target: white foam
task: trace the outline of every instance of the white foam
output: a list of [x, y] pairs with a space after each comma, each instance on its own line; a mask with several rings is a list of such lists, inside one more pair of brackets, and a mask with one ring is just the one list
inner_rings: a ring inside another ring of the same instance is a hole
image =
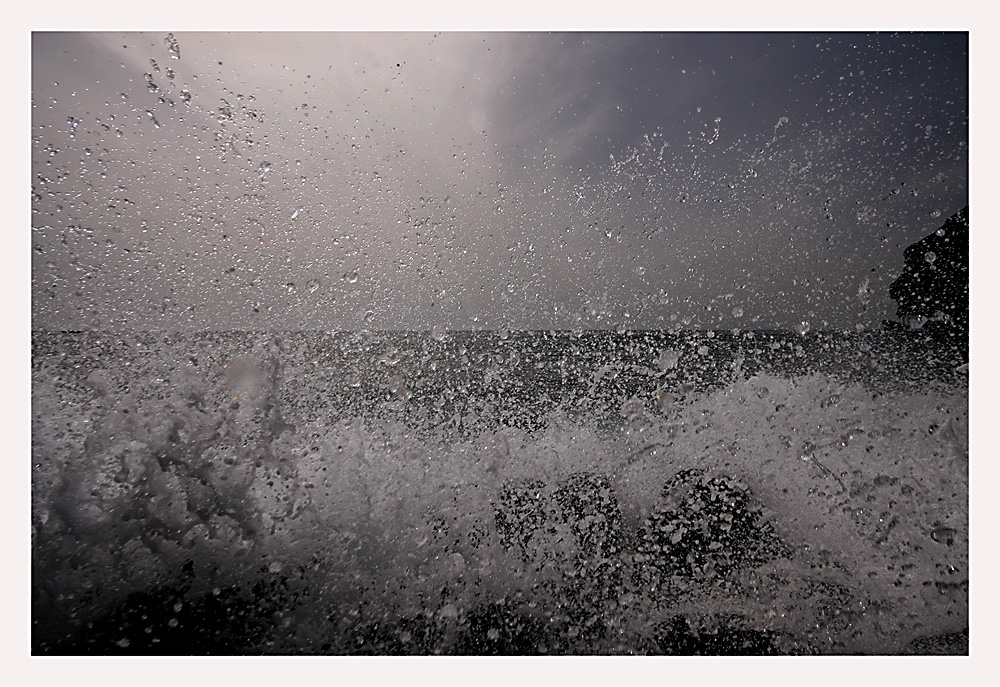
[[[493, 511], [502, 486], [514, 480], [538, 480], [549, 493], [575, 472], [595, 473], [610, 478], [627, 528], [636, 529], [657, 505], [663, 482], [682, 468], [735, 477], [748, 487], [791, 554], [693, 593], [669, 611], [705, 616], [738, 612], [761, 628], [788, 633], [809, 650], [898, 652], [913, 638], [967, 628], [968, 474], [967, 402], [964, 390], [882, 394], [821, 375], [789, 378], [761, 375], [625, 418], [617, 435], [598, 431], [598, 419], [557, 409], [538, 431], [502, 427], [447, 440], [390, 418], [302, 419], [281, 406], [280, 392], [295, 376], [267, 377], [273, 349], [248, 358], [265, 375], [254, 383], [233, 379], [219, 360], [192, 367], [178, 350], [165, 355], [165, 377], [116, 368], [87, 374], [83, 386], [41, 365], [33, 387], [33, 529], [44, 588], [70, 606], [90, 589], [103, 592], [77, 612], [94, 615], [137, 588], [168, 582], [186, 560], [194, 561], [206, 587], [264, 566], [272, 571], [306, 569], [304, 580], [326, 604], [296, 610], [296, 629], [285, 636], [292, 645], [322, 632], [333, 608], [345, 617], [363, 587], [367, 604], [389, 615], [432, 610], [459, 623], [473, 605], [516, 593], [537, 595], [571, 553], [548, 548], [526, 564], [499, 545]], [[627, 588], [615, 622], [636, 632], [667, 612], [655, 593]], [[536, 540], [538, 547], [556, 547], [551, 538]], [[437, 609], [442, 587], [451, 590]], [[274, 407], [285, 413], [275, 426]]]

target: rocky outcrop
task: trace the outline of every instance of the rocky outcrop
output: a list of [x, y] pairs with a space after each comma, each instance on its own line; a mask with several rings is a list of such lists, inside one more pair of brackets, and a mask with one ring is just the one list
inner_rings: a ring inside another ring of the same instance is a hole
[[683, 470], [668, 480], [661, 493], [664, 505], [654, 510], [639, 533], [636, 551], [635, 581], [645, 587], [652, 585], [669, 589], [687, 580], [707, 581], [747, 566], [752, 567], [772, 558], [787, 553], [769, 523], [761, 517], [761, 507], [752, 500], [749, 491], [736, 480], [723, 476], [709, 476], [697, 470]]

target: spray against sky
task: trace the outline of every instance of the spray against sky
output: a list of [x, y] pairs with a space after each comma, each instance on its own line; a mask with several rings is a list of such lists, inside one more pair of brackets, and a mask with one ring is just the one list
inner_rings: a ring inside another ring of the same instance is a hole
[[352, 329], [365, 328], [740, 328], [876, 326], [895, 311], [887, 288], [903, 267], [902, 248], [929, 233], [967, 202], [968, 46], [967, 34], [624, 33], [171, 34], [39, 33], [33, 39], [32, 278], [33, 328]]

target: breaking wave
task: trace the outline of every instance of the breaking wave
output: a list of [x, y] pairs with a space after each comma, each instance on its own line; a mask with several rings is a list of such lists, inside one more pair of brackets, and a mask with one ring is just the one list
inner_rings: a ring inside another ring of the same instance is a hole
[[[424, 335], [404, 346], [359, 335], [113, 335], [35, 333], [32, 396], [33, 647], [36, 653], [523, 654], [694, 654], [965, 653], [968, 627], [968, 408], [965, 381], [892, 387], [816, 365], [794, 373], [766, 364], [743, 344], [709, 357], [726, 372], [692, 372], [705, 339], [655, 346], [615, 339], [621, 355], [571, 336], [553, 353], [501, 336], [477, 344]], [[600, 348], [603, 366], [589, 365], [586, 352]]]

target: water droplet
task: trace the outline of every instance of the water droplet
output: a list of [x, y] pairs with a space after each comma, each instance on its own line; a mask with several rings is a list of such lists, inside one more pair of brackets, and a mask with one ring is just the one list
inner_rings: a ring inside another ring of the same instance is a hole
[[809, 321], [802, 321], [796, 328], [796, 330], [800, 335], [804, 336], [811, 330], [811, 326]]
[[858, 299], [863, 304], [867, 304], [873, 294], [872, 290], [869, 287], [869, 279], [865, 278], [858, 290]]
[[621, 415], [626, 418], [634, 418], [640, 416], [644, 413], [644, 404], [639, 398], [633, 397], [623, 402], [620, 411]]
[[816, 448], [815, 444], [809, 441], [805, 441], [800, 451], [800, 459], [804, 461], [808, 461], [812, 459]]
[[957, 531], [948, 527], [943, 526], [937, 528], [932, 531], [931, 536], [936, 542], [943, 543], [951, 547], [957, 537]]
[[445, 338], [447, 333], [445, 327], [441, 325], [437, 325], [432, 328], [431, 333], [432, 338], [437, 341], [443, 341]]
[[732, 313], [734, 317], [739, 318], [743, 317], [744, 313], [744, 310], [740, 307], [735, 307], [732, 309]]
[[936, 255], [933, 251], [929, 251], [924, 254], [924, 258], [927, 263], [933, 263], [936, 259]]
[[406, 400], [412, 396], [411, 392], [407, 388], [403, 376], [395, 375], [388, 380], [388, 387], [393, 396], [400, 400]]
[[178, 43], [172, 32], [165, 37], [164, 42], [167, 46], [171, 59], [179, 59], [180, 52]]
[[317, 279], [310, 279], [306, 285], [307, 290], [309, 293], [313, 293], [319, 289], [320, 285], [320, 281]]
[[680, 355], [677, 351], [666, 349], [661, 351], [657, 363], [658, 367], [662, 370], [671, 369], [677, 367], [679, 361]]

